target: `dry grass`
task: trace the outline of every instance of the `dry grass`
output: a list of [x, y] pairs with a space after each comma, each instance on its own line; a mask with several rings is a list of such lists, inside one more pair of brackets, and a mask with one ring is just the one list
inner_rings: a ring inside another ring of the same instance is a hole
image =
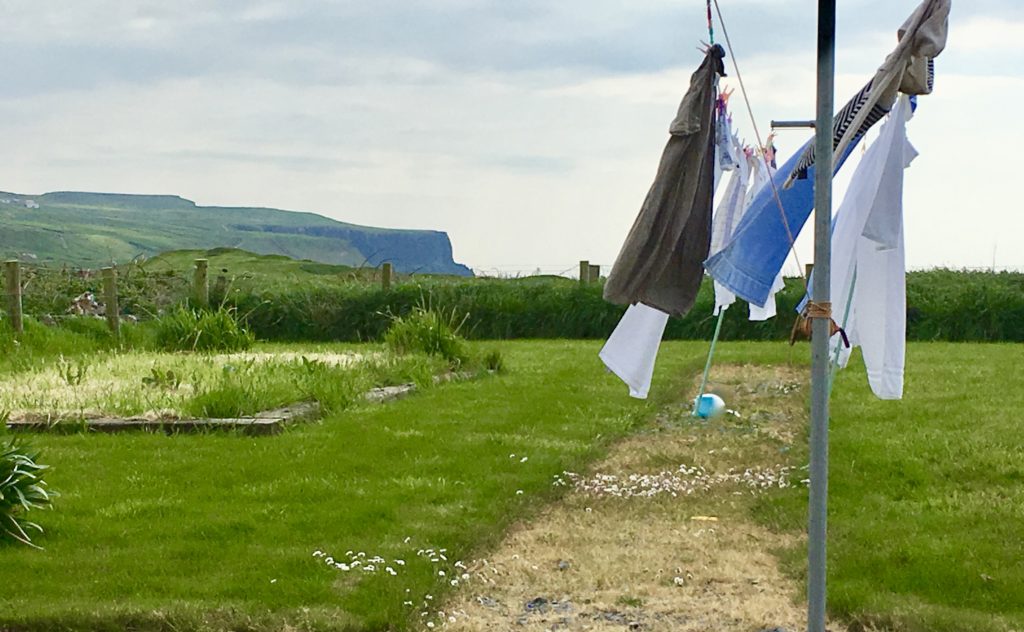
[[[515, 528], [491, 557], [471, 564], [471, 578], [432, 621], [455, 631], [510, 629], [728, 631], [754, 632], [779, 627], [790, 631], [807, 628], [799, 584], [782, 574], [771, 551], [800, 544], [791, 536], [776, 534], [754, 524], [747, 515], [752, 496], [761, 492], [724, 475], [758, 468], [768, 472], [796, 465], [788, 462], [789, 448], [805, 422], [803, 374], [787, 367], [717, 366], [712, 387], [738, 413], [707, 423], [696, 422], [679, 405], [666, 409], [643, 431], [620, 443], [606, 459], [585, 475], [561, 477], [578, 483], [562, 502], [543, 511], [535, 521]], [[720, 482], [675, 493], [664, 491], [643, 498], [578, 484], [602, 474], [622, 481], [672, 472], [681, 479], [693, 478], [697, 467]], [[801, 469], [785, 484], [801, 485]], [[678, 474], [680, 465], [688, 466], [684, 474]]]
[[304, 359], [319, 362], [329, 366], [348, 368], [353, 367], [365, 360], [382, 358], [384, 354], [379, 352], [367, 353], [360, 353], [352, 351], [340, 352], [315, 351], [306, 353], [289, 351], [276, 351], [274, 352], [244, 352], [228, 354], [219, 354], [210, 356], [211, 360], [217, 362], [246, 362], [251, 361], [257, 363], [275, 362], [275, 363], [300, 361]]
[[[380, 354], [318, 351], [306, 353], [279, 351], [212, 355], [146, 352], [116, 353], [100, 353], [91, 357], [80, 357], [49, 364], [35, 371], [8, 374], [0, 385], [0, 411], [8, 411], [12, 420], [38, 420], [87, 419], [114, 416], [135, 416], [152, 419], [176, 418], [181, 416], [182, 405], [196, 395], [201, 384], [216, 381], [227, 366], [249, 363], [259, 365], [295, 363], [305, 359], [344, 369], [356, 367], [362, 362]], [[143, 381], [152, 376], [155, 369], [165, 374], [170, 370], [176, 377], [177, 383], [160, 387], [149, 386]]]

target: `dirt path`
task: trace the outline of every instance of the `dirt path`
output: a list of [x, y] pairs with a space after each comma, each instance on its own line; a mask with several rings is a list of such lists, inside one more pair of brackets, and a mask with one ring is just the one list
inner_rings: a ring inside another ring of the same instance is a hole
[[767, 486], [804, 486], [805, 471], [797, 468], [788, 452], [806, 419], [804, 373], [787, 367], [716, 367], [714, 389], [738, 412], [709, 423], [694, 422], [685, 407], [668, 407], [643, 431], [617, 445], [605, 460], [588, 473], [566, 473], [554, 481], [574, 488], [563, 501], [545, 510], [537, 519], [514, 529], [490, 558], [472, 563], [467, 581], [446, 605], [434, 626], [460, 631], [505, 630], [629, 630], [718, 631], [805, 630], [806, 618], [799, 585], [781, 573], [772, 551], [801, 544], [795, 537], [771, 533], [750, 519], [750, 506]]

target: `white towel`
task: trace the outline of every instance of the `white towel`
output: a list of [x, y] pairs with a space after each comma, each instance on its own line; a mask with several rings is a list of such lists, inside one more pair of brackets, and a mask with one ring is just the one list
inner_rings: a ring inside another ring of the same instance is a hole
[[599, 356], [606, 366], [628, 385], [630, 397], [646, 399], [649, 391], [657, 354], [668, 319], [668, 314], [638, 302], [628, 307], [624, 315], [600, 352]]
[[[905, 349], [906, 307], [902, 196], [904, 170], [918, 154], [906, 137], [906, 122], [912, 115], [909, 97], [903, 96], [881, 129], [877, 140], [866, 152], [856, 170], [837, 215], [832, 237], [831, 295], [834, 319], [847, 330], [852, 346], [861, 346], [871, 389], [880, 399], [898, 399], [902, 398]], [[831, 342], [833, 351], [840, 348], [839, 365], [845, 367], [850, 354], [836, 335]]]

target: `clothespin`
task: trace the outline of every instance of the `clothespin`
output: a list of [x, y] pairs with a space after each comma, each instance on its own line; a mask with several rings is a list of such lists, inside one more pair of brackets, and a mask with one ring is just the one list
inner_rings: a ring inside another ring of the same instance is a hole
[[775, 133], [773, 130], [766, 139], [765, 145], [762, 149], [762, 152], [767, 162], [774, 166], [775, 160], [775, 150], [774, 143]]

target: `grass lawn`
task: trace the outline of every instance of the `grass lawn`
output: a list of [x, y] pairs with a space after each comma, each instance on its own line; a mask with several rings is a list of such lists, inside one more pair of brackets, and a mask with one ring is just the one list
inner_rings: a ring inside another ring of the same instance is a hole
[[[459, 563], [487, 553], [511, 522], [526, 518], [565, 489], [551, 484], [564, 469], [578, 472], [664, 404], [693, 397], [689, 386], [702, 365], [707, 343], [666, 343], [662, 351], [651, 402], [630, 401], [621, 382], [603, 371], [596, 356], [600, 341], [487, 342], [504, 353], [509, 373], [445, 385], [385, 406], [361, 405], [275, 437], [224, 435], [45, 435], [32, 437], [51, 469], [47, 481], [62, 494], [53, 512], [34, 512], [47, 532], [36, 539], [46, 550], [0, 545], [0, 629], [248, 629], [373, 630], [408, 627], [459, 578]], [[830, 605], [833, 612], [913, 630], [1007, 630], [1024, 625], [1022, 450], [1015, 438], [1024, 392], [1012, 388], [1017, 348], [1007, 345], [915, 344], [910, 347], [905, 401], [874, 401], [859, 365], [842, 372], [834, 390], [830, 534]], [[757, 504], [757, 516], [776, 529], [802, 531], [806, 514], [806, 489], [773, 492]], [[806, 364], [807, 348], [773, 343], [723, 343], [719, 361]], [[315, 550], [342, 560], [380, 558], [373, 571], [344, 571], [328, 566]], [[800, 574], [803, 549], [786, 553], [791, 571]], [[799, 466], [806, 453], [791, 455]]]
[[[138, 627], [142, 629], [280, 629], [284, 623], [312, 629], [381, 629], [419, 619], [419, 611], [402, 602], [420, 603], [448, 588], [456, 564], [496, 542], [507, 524], [526, 515], [557, 493], [552, 477], [566, 469], [580, 469], [614, 439], [624, 435], [657, 404], [629, 400], [622, 385], [600, 368], [597, 342], [522, 342], [500, 344], [510, 368], [508, 374], [441, 386], [385, 406], [363, 405], [274, 437], [253, 438], [223, 434], [163, 436], [150, 434], [35, 436], [32, 442], [43, 450], [50, 486], [62, 493], [53, 512], [35, 512], [46, 533], [35, 538], [45, 551], [10, 545], [0, 548], [0, 626], [36, 630]], [[658, 371], [667, 398], [672, 375], [688, 381], [701, 362], [702, 344], [672, 345]], [[317, 549], [340, 557], [348, 550], [384, 557], [397, 573], [341, 571], [312, 556]], [[446, 577], [438, 576], [439, 565], [417, 554], [418, 549], [447, 549]]]
[[[1023, 349], [1017, 344], [986, 345], [919, 343], [909, 345], [904, 400], [893, 402], [879, 401], [871, 395], [860, 358], [839, 375], [833, 391], [830, 453], [829, 610], [836, 615], [901, 630], [956, 631], [1004, 631], [1024, 628], [1024, 446], [1019, 438], [1024, 419], [1024, 391], [1016, 374]], [[770, 523], [791, 530], [803, 529], [806, 518], [806, 492], [787, 491], [763, 502], [758, 513]], [[806, 551], [794, 550], [787, 555], [792, 571], [803, 574]]]

